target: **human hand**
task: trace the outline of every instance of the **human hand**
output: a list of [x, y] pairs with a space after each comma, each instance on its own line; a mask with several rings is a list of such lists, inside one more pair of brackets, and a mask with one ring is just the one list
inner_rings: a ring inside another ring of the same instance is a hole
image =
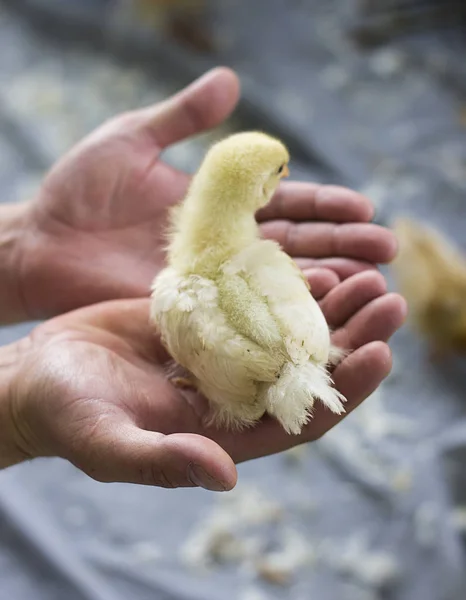
[[[25, 207], [17, 266], [24, 318], [46, 318], [87, 305], [112, 299], [146, 297], [152, 280], [164, 262], [164, 234], [168, 209], [184, 196], [190, 179], [188, 175], [174, 169], [161, 160], [160, 153], [169, 145], [215, 126], [224, 121], [236, 106], [239, 93], [238, 79], [232, 71], [224, 68], [214, 70], [177, 95], [158, 105], [119, 116], [105, 124], [77, 146], [52, 169], [35, 200]], [[332, 270], [319, 270], [319, 283], [328, 289], [342, 278], [361, 270], [373, 267], [372, 263], [390, 261], [395, 255], [395, 240], [388, 231], [367, 223], [372, 218], [372, 209], [368, 201], [360, 195], [341, 188], [308, 184], [285, 183], [271, 204], [258, 215], [264, 235], [279, 240], [290, 255], [301, 260], [303, 268], [328, 267]]]
[[[37, 327], [27, 339], [2, 352], [4, 358], [15, 353], [14, 368], [3, 405], [3, 414], [11, 415], [8, 435], [14, 449], [11, 462], [41, 456], [59, 456], [67, 459], [95, 479], [105, 482], [119, 481], [166, 487], [201, 486], [215, 491], [228, 490], [235, 486], [237, 475], [234, 463], [281, 451], [299, 443], [315, 440], [341, 420], [322, 406], [318, 407], [312, 420], [300, 436], [288, 436], [274, 420], [267, 417], [254, 428], [237, 433], [206, 427], [204, 423], [208, 408], [206, 400], [194, 392], [182, 391], [172, 385], [166, 375], [167, 354], [149, 326], [149, 299], [116, 301], [92, 306], [51, 320]], [[390, 350], [385, 342], [404, 321], [406, 309], [404, 301], [397, 295], [385, 293], [385, 281], [375, 270], [354, 275], [325, 293], [319, 273], [310, 274], [310, 280], [327, 319], [335, 329], [334, 343], [355, 350], [335, 370], [334, 379], [338, 388], [348, 399], [346, 408], [349, 413], [376, 389], [391, 368]]]

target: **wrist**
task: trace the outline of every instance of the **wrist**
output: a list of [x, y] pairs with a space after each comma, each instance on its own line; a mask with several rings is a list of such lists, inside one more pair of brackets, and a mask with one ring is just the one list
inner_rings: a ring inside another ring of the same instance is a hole
[[15, 384], [20, 370], [21, 358], [21, 342], [0, 348], [0, 469], [2, 469], [18, 464], [32, 458], [25, 445], [22, 440], [21, 431], [21, 427], [18, 427], [18, 416], [15, 410], [14, 394]]
[[21, 264], [22, 244], [27, 228], [27, 216], [29, 204], [24, 203], [9, 205], [0, 205], [0, 279], [1, 283], [0, 290], [0, 324], [7, 324], [27, 320], [27, 313], [21, 293]]

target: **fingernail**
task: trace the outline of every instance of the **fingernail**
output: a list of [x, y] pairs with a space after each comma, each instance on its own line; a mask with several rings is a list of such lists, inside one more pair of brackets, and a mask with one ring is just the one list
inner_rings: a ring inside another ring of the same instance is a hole
[[206, 472], [201, 466], [194, 464], [190, 464], [188, 467], [188, 478], [195, 486], [200, 487], [207, 490], [221, 492], [226, 491], [226, 487]]

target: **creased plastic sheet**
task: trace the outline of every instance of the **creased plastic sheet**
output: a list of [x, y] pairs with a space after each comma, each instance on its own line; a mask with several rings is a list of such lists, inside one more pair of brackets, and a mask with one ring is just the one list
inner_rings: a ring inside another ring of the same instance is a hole
[[[466, 452], [465, 363], [460, 359], [435, 368], [428, 361], [425, 348], [405, 329], [393, 339], [394, 371], [378, 392], [340, 426], [311, 447], [241, 466], [238, 490], [221, 498], [196, 490], [163, 490], [95, 483], [61, 460], [41, 460], [0, 473], [0, 599], [83, 599], [260, 600], [276, 598], [334, 600], [463, 600], [464, 538], [466, 530]], [[16, 10], [0, 12], [0, 180], [4, 202], [31, 196], [45, 168], [79, 138], [114, 112], [156, 101], [209, 64], [224, 63], [237, 67], [244, 81], [245, 101], [235, 126], [272, 126], [286, 138], [296, 157], [292, 174], [324, 181], [348, 183], [366, 192], [376, 202], [379, 220], [388, 223], [400, 210], [434, 223], [464, 246], [466, 151], [464, 117], [464, 40], [457, 32], [416, 34], [362, 54], [346, 36], [345, 11], [338, 2], [213, 2], [211, 18], [223, 41], [215, 57], [190, 57], [154, 40], [154, 49], [134, 50], [142, 42], [100, 23], [109, 47], [118, 46], [118, 58], [110, 59], [104, 49], [70, 43], [29, 26], [18, 7], [47, 4], [46, 0], [15, 2]], [[211, 136], [170, 149], [166, 157], [178, 166], [193, 170]], [[1, 343], [25, 334], [27, 327], [1, 329]], [[80, 3], [88, 12], [88, 27], [104, 4]], [[151, 67], [136, 58], [152, 55]]]

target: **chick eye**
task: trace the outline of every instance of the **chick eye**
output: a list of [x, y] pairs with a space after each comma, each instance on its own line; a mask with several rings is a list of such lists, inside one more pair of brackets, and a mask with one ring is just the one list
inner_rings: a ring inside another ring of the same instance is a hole
[[279, 168], [277, 173], [280, 174], [282, 173], [284, 169], [284, 165], [281, 165]]

